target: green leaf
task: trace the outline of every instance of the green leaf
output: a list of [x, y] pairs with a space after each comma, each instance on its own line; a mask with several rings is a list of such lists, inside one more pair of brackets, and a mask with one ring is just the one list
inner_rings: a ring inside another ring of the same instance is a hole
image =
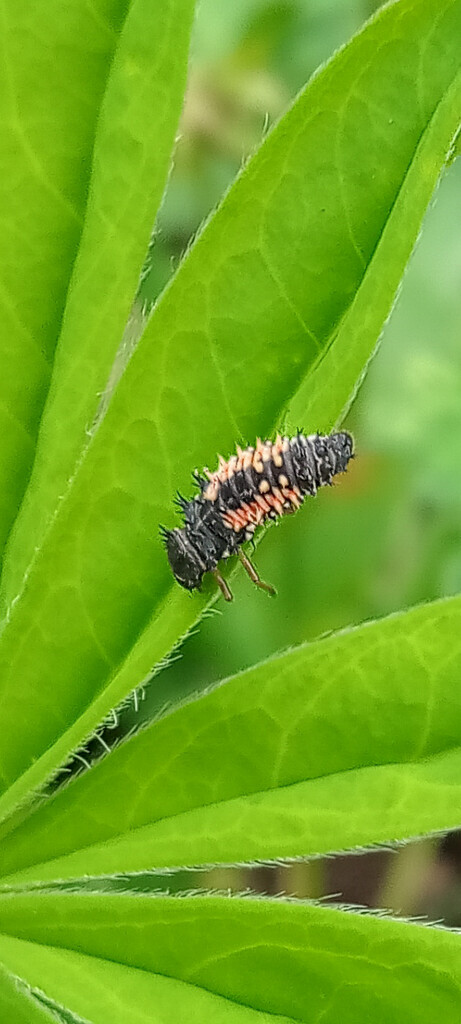
[[11, 246], [5, 244], [0, 273], [9, 312], [4, 338], [5, 353], [0, 398], [8, 428], [3, 430], [0, 496], [8, 503], [0, 529], [1, 544], [24, 490], [30, 468], [39, 417], [47, 391], [57, 336], [59, 341], [50, 394], [42, 421], [32, 480], [6, 561], [2, 583], [3, 607], [13, 598], [83, 453], [131, 307], [154, 218], [165, 185], [184, 88], [193, 0], [169, 0], [158, 8], [148, 0], [88, 3], [72, 0], [63, 14], [61, 2], [27, 4], [27, 15], [11, 2], [10, 30], [3, 40], [11, 66], [2, 92], [14, 145], [4, 140], [4, 180], [20, 182], [14, 193], [15, 225], [11, 219], [11, 186], [4, 194], [7, 224], [11, 224]]
[[[177, 485], [185, 489], [190, 468], [212, 459], [218, 447], [227, 452], [238, 441], [270, 429], [307, 374], [321, 366], [323, 357], [345, 343], [347, 314], [360, 308], [362, 289], [378, 293], [377, 313], [369, 316], [366, 339], [351, 330], [349, 359], [341, 358], [333, 394], [326, 378], [321, 426], [332, 424], [376, 340], [460, 118], [461, 106], [460, 50], [461, 0], [403, 0], [386, 8], [315, 77], [245, 169], [164, 294], [74, 478], [9, 607], [0, 646], [4, 716], [1, 767], [4, 790], [19, 779], [1, 801], [3, 816], [48, 775], [122, 697], [151, 671], [193, 621], [208, 598], [191, 600], [174, 588], [156, 532], [157, 521], [171, 521], [171, 498]], [[392, 271], [380, 285], [382, 243], [388, 259], [393, 235]], [[16, 722], [22, 721], [21, 743], [16, 734]]]
[[[69, 0], [65, 9], [53, 2], [18, 4], [13, 0], [3, 0], [1, 11], [0, 113], [2, 124], [0, 213], [3, 241], [0, 257], [1, 372], [0, 383], [0, 427], [2, 442], [0, 469], [0, 552], [17, 509], [32, 461], [39, 418], [50, 379], [52, 361], [71, 272], [82, 229], [96, 121], [126, 8], [125, 0], [97, 0], [91, 8], [80, 0]], [[39, 43], [46, 38], [46, 48]]]
[[[357, 1024], [362, 1021], [386, 1024], [399, 1020], [414, 1024], [431, 1024], [440, 1019], [458, 1024], [461, 993], [461, 972], [458, 935], [416, 925], [279, 900], [201, 896], [181, 897], [85, 894], [53, 894], [37, 893], [0, 897], [0, 932], [52, 947], [62, 947], [119, 964], [172, 978], [266, 1013], [278, 1014], [308, 1024], [321, 1019], [322, 1024]], [[46, 981], [63, 991], [75, 953], [70, 954], [61, 971], [53, 948]], [[10, 941], [0, 934], [0, 956], [8, 966], [32, 981], [24, 969], [27, 952], [19, 961], [20, 952], [8, 954]], [[29, 962], [37, 954], [37, 974], [42, 978], [43, 950], [30, 945]], [[84, 975], [78, 973], [80, 990]]]
[[[139, 35], [139, 18], [145, 27], [145, 3], [136, 1], [127, 15], [127, 0], [97, 0], [91, 7], [79, 0], [65, 4], [34, 2], [24, 7], [7, 0], [2, 5], [2, 76], [0, 80], [0, 108], [4, 129], [0, 160], [5, 187], [0, 196], [0, 212], [4, 233], [0, 265], [0, 305], [2, 322], [0, 399], [2, 446], [0, 461], [0, 552], [31, 472], [38, 426], [49, 384], [56, 341], [61, 329], [57, 367], [44, 430], [47, 471], [54, 483], [52, 510], [74, 464], [67, 459], [92, 419], [129, 311], [145, 247], [165, 181], [183, 84], [187, 21], [192, 2], [175, 4], [185, 14], [174, 24], [174, 4], [165, 5], [156, 18], [156, 32]], [[40, 504], [40, 516], [33, 507], [37, 525], [46, 519], [46, 509]], [[50, 443], [58, 447], [56, 468], [50, 458]], [[16, 567], [20, 578], [26, 565], [22, 559]], [[175, 50], [164, 46], [174, 33]], [[59, 383], [58, 400], [53, 388]]]
[[[223, 1024], [290, 1024], [287, 1018], [259, 1012], [180, 980], [134, 969], [106, 959], [98, 959], [65, 949], [50, 948], [0, 935], [0, 958], [12, 971], [16, 972], [31, 986], [39, 988], [45, 996], [82, 1017], [91, 1024], [143, 1024], [201, 1024], [205, 1021], [218, 1021]], [[17, 1018], [20, 1024], [39, 1024], [57, 1019], [46, 1014], [42, 1017]], [[16, 1018], [8, 1018], [8, 1024], [14, 1024]], [[0, 988], [0, 1008], [2, 995]]]
[[319, 360], [306, 377], [290, 406], [288, 422], [293, 426], [307, 418], [310, 423], [324, 423], [325, 411], [329, 427], [338, 417], [337, 408], [341, 409], [339, 420], [345, 414], [366, 371], [367, 364], [373, 354], [370, 338], [377, 338], [391, 310], [389, 296], [397, 293], [400, 277], [410, 253], [408, 241], [413, 235], [415, 216], [422, 220], [434, 182], [440, 172], [442, 140], [451, 111], [457, 110], [461, 118], [460, 79], [459, 74], [443, 99], [422, 137], [414, 158], [408, 165], [405, 179], [395, 198], [372, 259], [366, 269], [360, 287], [337, 329], [333, 343], [327, 348], [323, 359]]
[[59, 1020], [63, 1021], [39, 1003], [26, 985], [19, 979], [9, 973], [0, 963], [0, 1008], [3, 1014], [3, 1020], [9, 1024], [55, 1024]]
[[298, 857], [393, 840], [459, 825], [461, 818], [461, 639], [461, 598], [453, 598], [406, 612], [296, 649], [236, 676], [198, 700], [185, 704], [125, 743], [46, 802], [1, 841], [0, 870], [8, 884], [192, 865]]

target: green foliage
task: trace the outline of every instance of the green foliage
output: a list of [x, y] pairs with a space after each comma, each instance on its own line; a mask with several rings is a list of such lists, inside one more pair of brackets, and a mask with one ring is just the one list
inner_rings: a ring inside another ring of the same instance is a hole
[[[149, 1], [99, 0], [90, 8], [76, 0], [62, 6], [37, 0], [24, 8], [8, 0], [3, 4], [4, 78], [0, 95], [7, 132], [2, 148], [2, 221], [9, 225], [0, 263], [2, 282], [2, 373], [0, 394], [3, 420], [0, 489], [4, 510], [0, 524], [1, 548], [23, 495], [34, 457], [34, 472], [23, 511], [26, 518], [30, 498], [38, 491], [31, 513], [36, 531], [46, 529], [82, 451], [127, 320], [153, 220], [165, 184], [185, 80], [187, 46], [193, 1], [185, 0], [164, 4], [160, 18]], [[20, 582], [34, 551], [19, 534], [19, 556], [11, 555], [16, 569], [11, 582], [6, 561], [3, 580], [3, 594]], [[49, 388], [48, 402], [40, 424], [41, 438], [34, 452], [38, 426]]]
[[[450, 1022], [458, 1019], [461, 982], [458, 936], [441, 931], [286, 901], [198, 896], [182, 897], [42, 892], [0, 897], [0, 954], [8, 969], [21, 974], [32, 985], [45, 978], [47, 991], [59, 1002], [70, 1002], [81, 1014], [96, 1020], [144, 1020], [142, 1013], [155, 1007], [157, 1021], [201, 1019], [197, 1010], [214, 1014], [208, 1019], [239, 1024], [273, 1020], [309, 1023], [321, 1019], [331, 1024], [373, 1020], [385, 1024], [401, 1016], [411, 1024], [433, 1024], [441, 1011]], [[108, 1017], [114, 1004], [119, 1002], [127, 1017]], [[136, 975], [139, 968], [146, 976], [142, 985]], [[88, 977], [89, 992], [85, 992], [81, 977]]]
[[[61, 19], [57, 2], [29, 4], [27, 16], [10, 3], [2, 100], [12, 137], [4, 146], [5, 173], [19, 185], [12, 212], [3, 198], [12, 241], [0, 270], [5, 304], [2, 487], [5, 538], [20, 503], [5, 551], [1, 590], [4, 614], [0, 632], [2, 889], [0, 900], [0, 998], [11, 1020], [184, 1021], [359, 1020], [457, 1020], [460, 991], [457, 938], [439, 931], [292, 903], [202, 897], [160, 898], [85, 892], [84, 876], [307, 856], [454, 827], [460, 823], [459, 598], [429, 605], [297, 649], [242, 674], [158, 720], [45, 802], [39, 791], [117, 704], [152, 674], [214, 598], [212, 587], [192, 599], [173, 584], [157, 534], [158, 523], [169, 522], [175, 488], [186, 489], [191, 468], [279, 426], [331, 429], [351, 400], [380, 334], [461, 120], [461, 1], [401, 0], [386, 7], [314, 77], [243, 170], [163, 291], [133, 353], [123, 337], [151, 225], [167, 176], [186, 72], [192, 0], [171, 0], [158, 11], [146, 0], [93, 6], [74, 0]], [[72, 894], [59, 891], [58, 880], [77, 879]], [[44, 127], [34, 109], [55, 111]], [[32, 227], [24, 245], [24, 209]]]
[[[461, 644], [455, 637], [460, 616], [461, 598], [435, 603], [299, 648], [230, 679], [202, 697], [184, 705], [129, 740], [47, 802], [2, 840], [0, 871], [11, 884], [47, 879], [229, 861], [239, 862], [301, 856], [393, 839], [457, 825], [461, 806], [460, 696]], [[448, 665], [445, 652], [452, 648]]]
[[3, 965], [0, 969], [0, 1004], [5, 1020], [12, 1021], [16, 1024], [54, 1024], [59, 1018], [49, 1013], [40, 1003], [27, 985], [14, 974], [9, 973]]

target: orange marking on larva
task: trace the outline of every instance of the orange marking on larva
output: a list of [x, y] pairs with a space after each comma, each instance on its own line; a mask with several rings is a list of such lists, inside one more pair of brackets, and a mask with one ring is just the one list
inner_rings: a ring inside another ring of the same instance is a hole
[[225, 482], [228, 478], [229, 472], [229, 462], [223, 460], [222, 464], [220, 464], [218, 475], [221, 482]]
[[259, 503], [256, 501], [250, 505], [251, 520], [257, 527], [264, 519], [266, 514], [263, 509], [260, 508]]
[[266, 500], [272, 507], [277, 513], [280, 517], [283, 513], [283, 506], [272, 493], [267, 493]]
[[255, 501], [250, 504], [249, 509], [250, 521], [256, 523], [258, 526], [263, 517], [263, 513], [257, 501]]
[[265, 499], [261, 495], [257, 495], [255, 499], [259, 506], [266, 515], [270, 510], [270, 506]]
[[223, 516], [223, 520], [226, 526], [227, 526], [235, 532], [240, 532], [244, 525], [238, 512], [234, 510], [228, 512]]
[[250, 516], [250, 508], [247, 504], [242, 502], [242, 505], [240, 506], [239, 513], [240, 517], [243, 521], [244, 525], [251, 521]]
[[282, 448], [282, 440], [278, 434], [276, 441], [272, 446], [271, 451], [271, 457], [274, 464], [277, 468], [281, 468], [283, 465], [283, 460], [281, 452]]
[[242, 467], [244, 470], [248, 469], [251, 465], [253, 460], [254, 452], [254, 448], [247, 448], [244, 454]]
[[203, 497], [207, 500], [211, 501], [215, 501], [218, 495], [219, 491], [219, 485], [217, 481], [211, 482], [203, 493]]
[[236, 472], [241, 471], [243, 464], [244, 453], [239, 447], [238, 449], [238, 453], [236, 467]]
[[257, 504], [254, 502], [250, 504], [243, 503], [237, 513], [242, 530], [251, 523], [258, 525], [261, 520], [262, 513]]
[[298, 509], [301, 505], [301, 503], [293, 489], [286, 489], [284, 492], [285, 495], [294, 507]]
[[234, 454], [229, 460], [228, 465], [227, 477], [228, 479], [233, 476], [236, 471], [238, 462], [237, 458]]

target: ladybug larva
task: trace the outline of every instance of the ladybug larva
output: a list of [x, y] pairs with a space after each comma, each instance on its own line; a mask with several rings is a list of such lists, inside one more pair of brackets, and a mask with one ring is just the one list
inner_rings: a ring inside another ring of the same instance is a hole
[[177, 501], [184, 518], [184, 527], [170, 530], [161, 528], [171, 569], [177, 582], [188, 590], [198, 589], [205, 573], [212, 572], [227, 602], [233, 599], [231, 591], [218, 570], [218, 563], [234, 554], [238, 555], [246, 571], [254, 583], [274, 595], [274, 588], [260, 579], [256, 570], [242, 549], [242, 544], [252, 539], [255, 530], [260, 524], [298, 510], [306, 495], [315, 495], [319, 487], [331, 483], [333, 477], [346, 471], [349, 461], [353, 456], [353, 440], [348, 432], [337, 432], [327, 436], [298, 434], [292, 438], [277, 436], [275, 442], [258, 440], [255, 447], [237, 448], [237, 454], [226, 460], [220, 458], [218, 468], [214, 473], [204, 470], [205, 477], [195, 472], [193, 476], [201, 492], [189, 501], [178, 494]]

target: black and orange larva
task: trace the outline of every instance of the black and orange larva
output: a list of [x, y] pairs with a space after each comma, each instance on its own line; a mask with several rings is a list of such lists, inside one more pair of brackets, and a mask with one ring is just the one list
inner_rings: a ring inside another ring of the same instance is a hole
[[258, 585], [274, 595], [274, 588], [260, 580], [257, 571], [242, 550], [241, 545], [252, 538], [256, 527], [264, 522], [298, 510], [306, 495], [315, 495], [319, 487], [331, 483], [334, 476], [345, 471], [353, 454], [353, 440], [348, 432], [339, 432], [326, 436], [298, 434], [292, 438], [277, 436], [275, 442], [257, 440], [256, 447], [237, 448], [237, 454], [226, 460], [220, 458], [218, 469], [212, 473], [205, 469], [206, 478], [195, 472], [193, 476], [201, 492], [189, 501], [178, 495], [177, 502], [184, 517], [184, 527], [170, 530], [161, 527], [171, 569], [178, 583], [190, 591], [199, 588], [204, 574], [209, 572], [213, 574], [226, 600], [232, 600], [230, 589], [217, 568], [220, 561], [237, 553], [249, 576]]

